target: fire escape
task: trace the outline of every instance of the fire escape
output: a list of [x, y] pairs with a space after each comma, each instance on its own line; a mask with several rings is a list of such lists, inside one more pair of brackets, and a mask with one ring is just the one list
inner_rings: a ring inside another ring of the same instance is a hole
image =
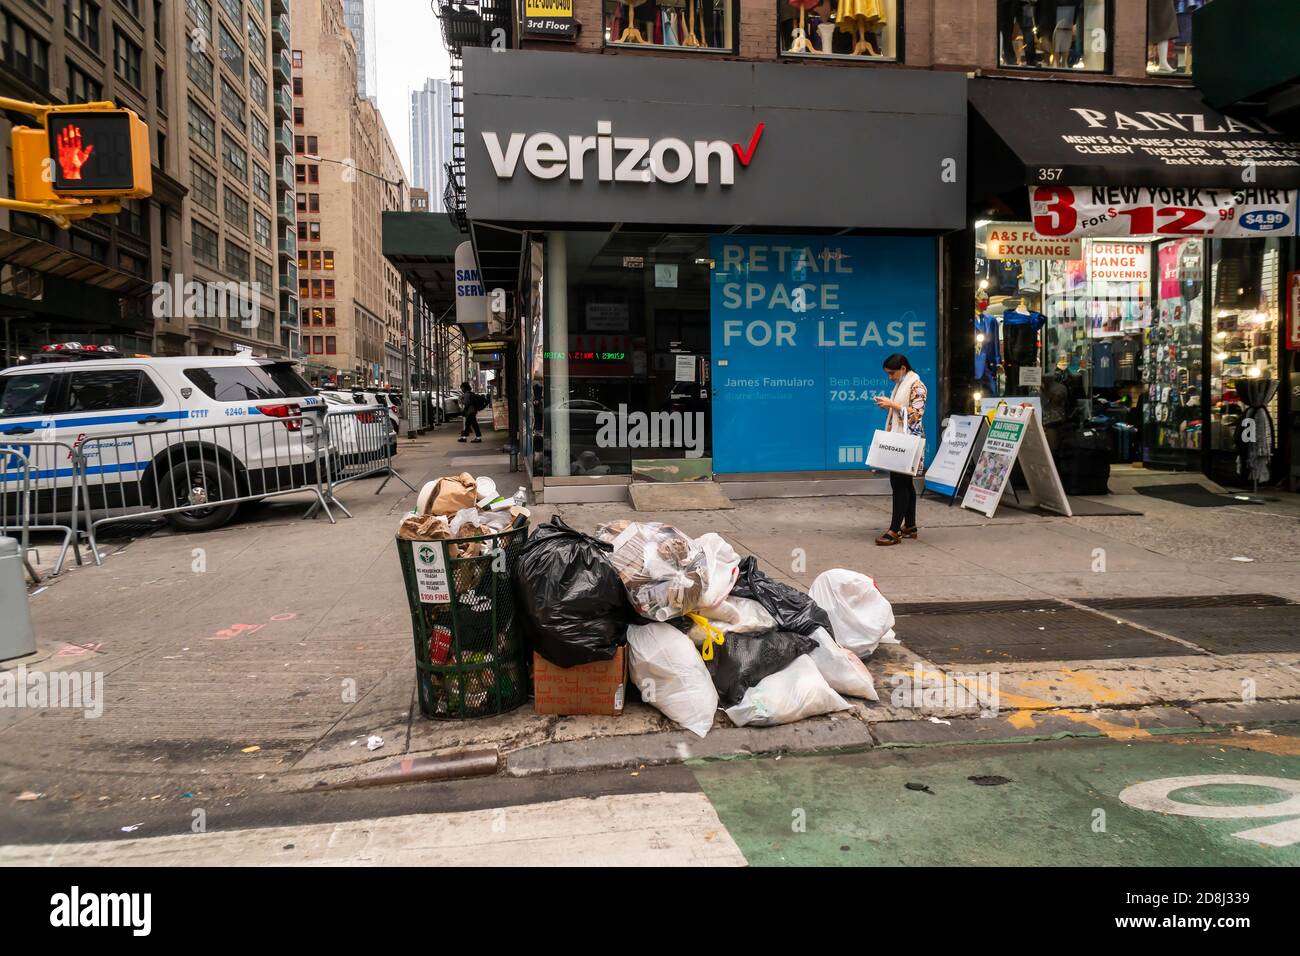
[[451, 125], [451, 160], [446, 164], [447, 184], [444, 191], [444, 203], [450, 219], [462, 233], [469, 233], [466, 199], [465, 173], [466, 167], [464, 109], [464, 84], [462, 54], [463, 48], [493, 46], [500, 49], [508, 49], [512, 46], [510, 0], [431, 0], [440, 21], [445, 45], [450, 57]]

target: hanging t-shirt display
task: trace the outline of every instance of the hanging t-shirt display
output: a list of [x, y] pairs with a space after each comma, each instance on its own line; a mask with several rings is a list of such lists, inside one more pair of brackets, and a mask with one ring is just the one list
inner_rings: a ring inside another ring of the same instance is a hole
[[1110, 341], [1102, 340], [1093, 342], [1092, 349], [1092, 384], [1094, 388], [1113, 388], [1116, 383], [1115, 349]]
[[1026, 313], [1017, 311], [1004, 313], [1003, 318], [1004, 352], [1007, 364], [1024, 365], [1038, 365], [1037, 334], [1046, 322], [1044, 316], [1038, 312]]
[[1129, 336], [1119, 340], [1114, 348], [1115, 362], [1115, 384], [1131, 384], [1139, 381], [1138, 366], [1137, 358], [1140, 352], [1140, 339], [1136, 336]]
[[997, 368], [1001, 362], [1000, 335], [999, 322], [995, 316], [980, 312], [975, 319], [976, 350], [975, 359], [975, 379], [989, 396], [998, 396]]

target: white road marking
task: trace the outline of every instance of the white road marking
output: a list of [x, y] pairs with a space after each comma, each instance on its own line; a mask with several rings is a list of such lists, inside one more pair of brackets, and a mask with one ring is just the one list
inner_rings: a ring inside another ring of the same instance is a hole
[[603, 796], [462, 812], [418, 814], [323, 824], [261, 828], [83, 843], [0, 846], [0, 865], [83, 866], [269, 865], [386, 866], [600, 865], [623, 866], [744, 866], [745, 859], [703, 793], [656, 793]]

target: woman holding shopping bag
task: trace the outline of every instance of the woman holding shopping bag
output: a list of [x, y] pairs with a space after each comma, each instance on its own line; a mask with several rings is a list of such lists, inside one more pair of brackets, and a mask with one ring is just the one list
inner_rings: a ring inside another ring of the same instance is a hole
[[886, 432], [919, 438], [922, 443], [922, 453], [918, 455], [915, 474], [890, 470], [893, 503], [890, 527], [874, 541], [879, 546], [897, 545], [904, 538], [915, 538], [919, 535], [916, 523], [916, 495], [914, 477], [923, 471], [924, 416], [928, 390], [903, 354], [895, 353], [884, 360], [883, 367], [894, 387], [891, 397], [875, 396], [877, 407], [887, 410]]

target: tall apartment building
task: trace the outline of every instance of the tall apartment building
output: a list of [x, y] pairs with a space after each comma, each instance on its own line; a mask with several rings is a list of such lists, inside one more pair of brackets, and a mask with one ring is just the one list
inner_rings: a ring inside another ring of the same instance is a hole
[[385, 381], [389, 364], [385, 348], [392, 327], [400, 327], [400, 306], [394, 295], [394, 275], [381, 250], [381, 212], [386, 208], [405, 208], [407, 186], [394, 149], [374, 102], [359, 97], [356, 85], [357, 50], [340, 0], [292, 0], [295, 176], [297, 191], [298, 282], [304, 345], [309, 373], [314, 380], [342, 384], [372, 384]]
[[[172, 81], [184, 58], [168, 40], [176, 26], [177, 6], [156, 0], [4, 0], [0, 5], [0, 95], [26, 101], [56, 103], [112, 100], [137, 112], [152, 130], [154, 194], [147, 200], [127, 202], [118, 217], [97, 216], [60, 231], [50, 219], [0, 209], [0, 365], [14, 363], [49, 342], [74, 339], [95, 344], [112, 344], [129, 351], [150, 351], [153, 347], [152, 285], [185, 268], [186, 247], [182, 217], [186, 188], [174, 145], [184, 125], [184, 106]], [[12, 158], [8, 148], [0, 151], [0, 166], [9, 196], [13, 196]], [[0, 136], [7, 145], [12, 114], [0, 115]]]
[[375, 0], [344, 0], [344, 9], [346, 22], [356, 42], [357, 58], [357, 92], [363, 98], [376, 98], [378, 94], [377, 71], [377, 37]]
[[428, 192], [432, 211], [444, 209], [443, 198], [447, 180], [446, 165], [452, 158], [452, 133], [451, 80], [429, 77], [423, 89], [412, 92], [410, 134], [412, 185]]
[[188, 0], [170, 5], [175, 14], [166, 45], [179, 59], [169, 75], [176, 88], [177, 116], [184, 116], [185, 134], [173, 136], [168, 145], [182, 181], [190, 188], [181, 223], [185, 278], [209, 286], [216, 283], [249, 283], [257, 321], [240, 314], [204, 315], [159, 320], [157, 350], [170, 354], [229, 354], [247, 350], [256, 354], [285, 355], [294, 348], [296, 332], [293, 303], [282, 296], [280, 280], [293, 239], [283, 198], [289, 169], [282, 163], [290, 142], [283, 117], [283, 91], [289, 80], [285, 0]]

